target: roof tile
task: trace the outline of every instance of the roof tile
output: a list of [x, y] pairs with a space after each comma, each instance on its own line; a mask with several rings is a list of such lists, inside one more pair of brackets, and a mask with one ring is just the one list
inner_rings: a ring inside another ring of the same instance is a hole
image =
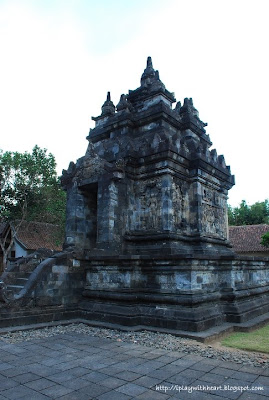
[[259, 225], [253, 225], [233, 226], [229, 226], [229, 237], [230, 241], [236, 252], [262, 252], [269, 251], [269, 249], [264, 246], [260, 244], [261, 240], [261, 236], [269, 231], [269, 225], [265, 224], [261, 224]]
[[46, 223], [36, 222], [32, 222], [24, 221], [19, 228], [16, 234], [16, 239], [28, 250], [35, 250], [39, 248], [45, 248], [58, 251], [62, 250], [62, 246], [56, 245], [56, 239], [59, 235], [59, 228], [57, 225]]

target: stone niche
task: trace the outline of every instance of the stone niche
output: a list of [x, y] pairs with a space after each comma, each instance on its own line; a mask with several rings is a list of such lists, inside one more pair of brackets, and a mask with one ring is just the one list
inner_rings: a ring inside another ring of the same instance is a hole
[[[87, 318], [100, 321], [134, 326], [138, 325], [180, 330], [200, 331], [227, 321], [241, 322], [268, 310], [267, 284], [263, 283], [263, 291], [254, 290], [255, 284], [250, 287], [245, 282], [238, 291], [234, 280], [239, 266], [255, 274], [252, 261], [237, 261], [228, 239], [227, 208], [227, 192], [234, 184], [234, 178], [222, 155], [210, 149], [212, 144], [191, 98], [185, 98], [183, 104], [175, 101], [174, 93], [167, 91], [149, 57], [146, 68], [142, 74], [140, 87], [121, 96], [117, 107], [113, 104], [109, 92], [102, 108], [101, 116], [93, 117], [96, 125], [87, 138], [89, 143], [85, 156], [70, 164], [67, 171], [63, 171], [62, 184], [67, 193], [67, 214], [65, 248], [74, 251], [85, 271], [86, 281], [80, 308]], [[256, 301], [250, 302], [252, 291]], [[263, 271], [268, 267], [263, 263], [261, 267]]]

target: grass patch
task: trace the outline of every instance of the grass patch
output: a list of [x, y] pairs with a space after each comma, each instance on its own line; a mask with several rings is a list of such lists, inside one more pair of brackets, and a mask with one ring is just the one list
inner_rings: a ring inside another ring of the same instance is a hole
[[222, 345], [239, 349], [243, 350], [247, 350], [266, 353], [269, 353], [269, 325], [251, 332], [246, 333], [242, 332], [235, 333], [227, 337], [221, 341]]

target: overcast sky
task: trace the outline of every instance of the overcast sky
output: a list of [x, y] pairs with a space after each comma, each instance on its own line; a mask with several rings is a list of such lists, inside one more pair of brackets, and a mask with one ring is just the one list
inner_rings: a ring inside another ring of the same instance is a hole
[[87, 147], [86, 137], [90, 128], [95, 126], [90, 116], [99, 116], [107, 91], [111, 91], [112, 100], [117, 104], [121, 95], [140, 86], [140, 77], [146, 65], [146, 57], [151, 55], [154, 68], [159, 70], [161, 79], [168, 90], [174, 92], [177, 100], [182, 102], [185, 97], [192, 97], [201, 119], [208, 124], [207, 131], [219, 155], [223, 154], [235, 177], [236, 185], [229, 193], [229, 203], [235, 207], [244, 198], [249, 204], [269, 198], [268, 171], [269, 132], [268, 125], [269, 62], [268, 53], [269, 26], [268, 21], [269, 0], [67, 0], [0, 0], [0, 122], [1, 138], [0, 149], [16, 151], [30, 151], [36, 145], [47, 148], [56, 158], [59, 174], [73, 161], [84, 155]]

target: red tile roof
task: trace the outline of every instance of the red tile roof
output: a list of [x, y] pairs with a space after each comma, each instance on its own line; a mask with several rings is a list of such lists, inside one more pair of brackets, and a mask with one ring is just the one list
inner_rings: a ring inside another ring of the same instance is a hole
[[230, 241], [236, 252], [268, 252], [269, 254], [269, 249], [264, 246], [260, 244], [261, 240], [261, 236], [269, 231], [269, 225], [265, 224], [261, 224], [259, 225], [253, 225], [233, 226], [229, 226], [229, 237]]
[[[63, 247], [56, 244], [59, 235], [59, 227], [56, 225], [47, 223], [35, 222], [30, 222], [24, 221], [19, 228], [16, 234], [16, 239], [22, 244], [25, 249], [30, 250], [35, 250], [41, 248], [52, 249], [50, 250], [61, 251]], [[61, 243], [63, 241], [60, 237]]]

